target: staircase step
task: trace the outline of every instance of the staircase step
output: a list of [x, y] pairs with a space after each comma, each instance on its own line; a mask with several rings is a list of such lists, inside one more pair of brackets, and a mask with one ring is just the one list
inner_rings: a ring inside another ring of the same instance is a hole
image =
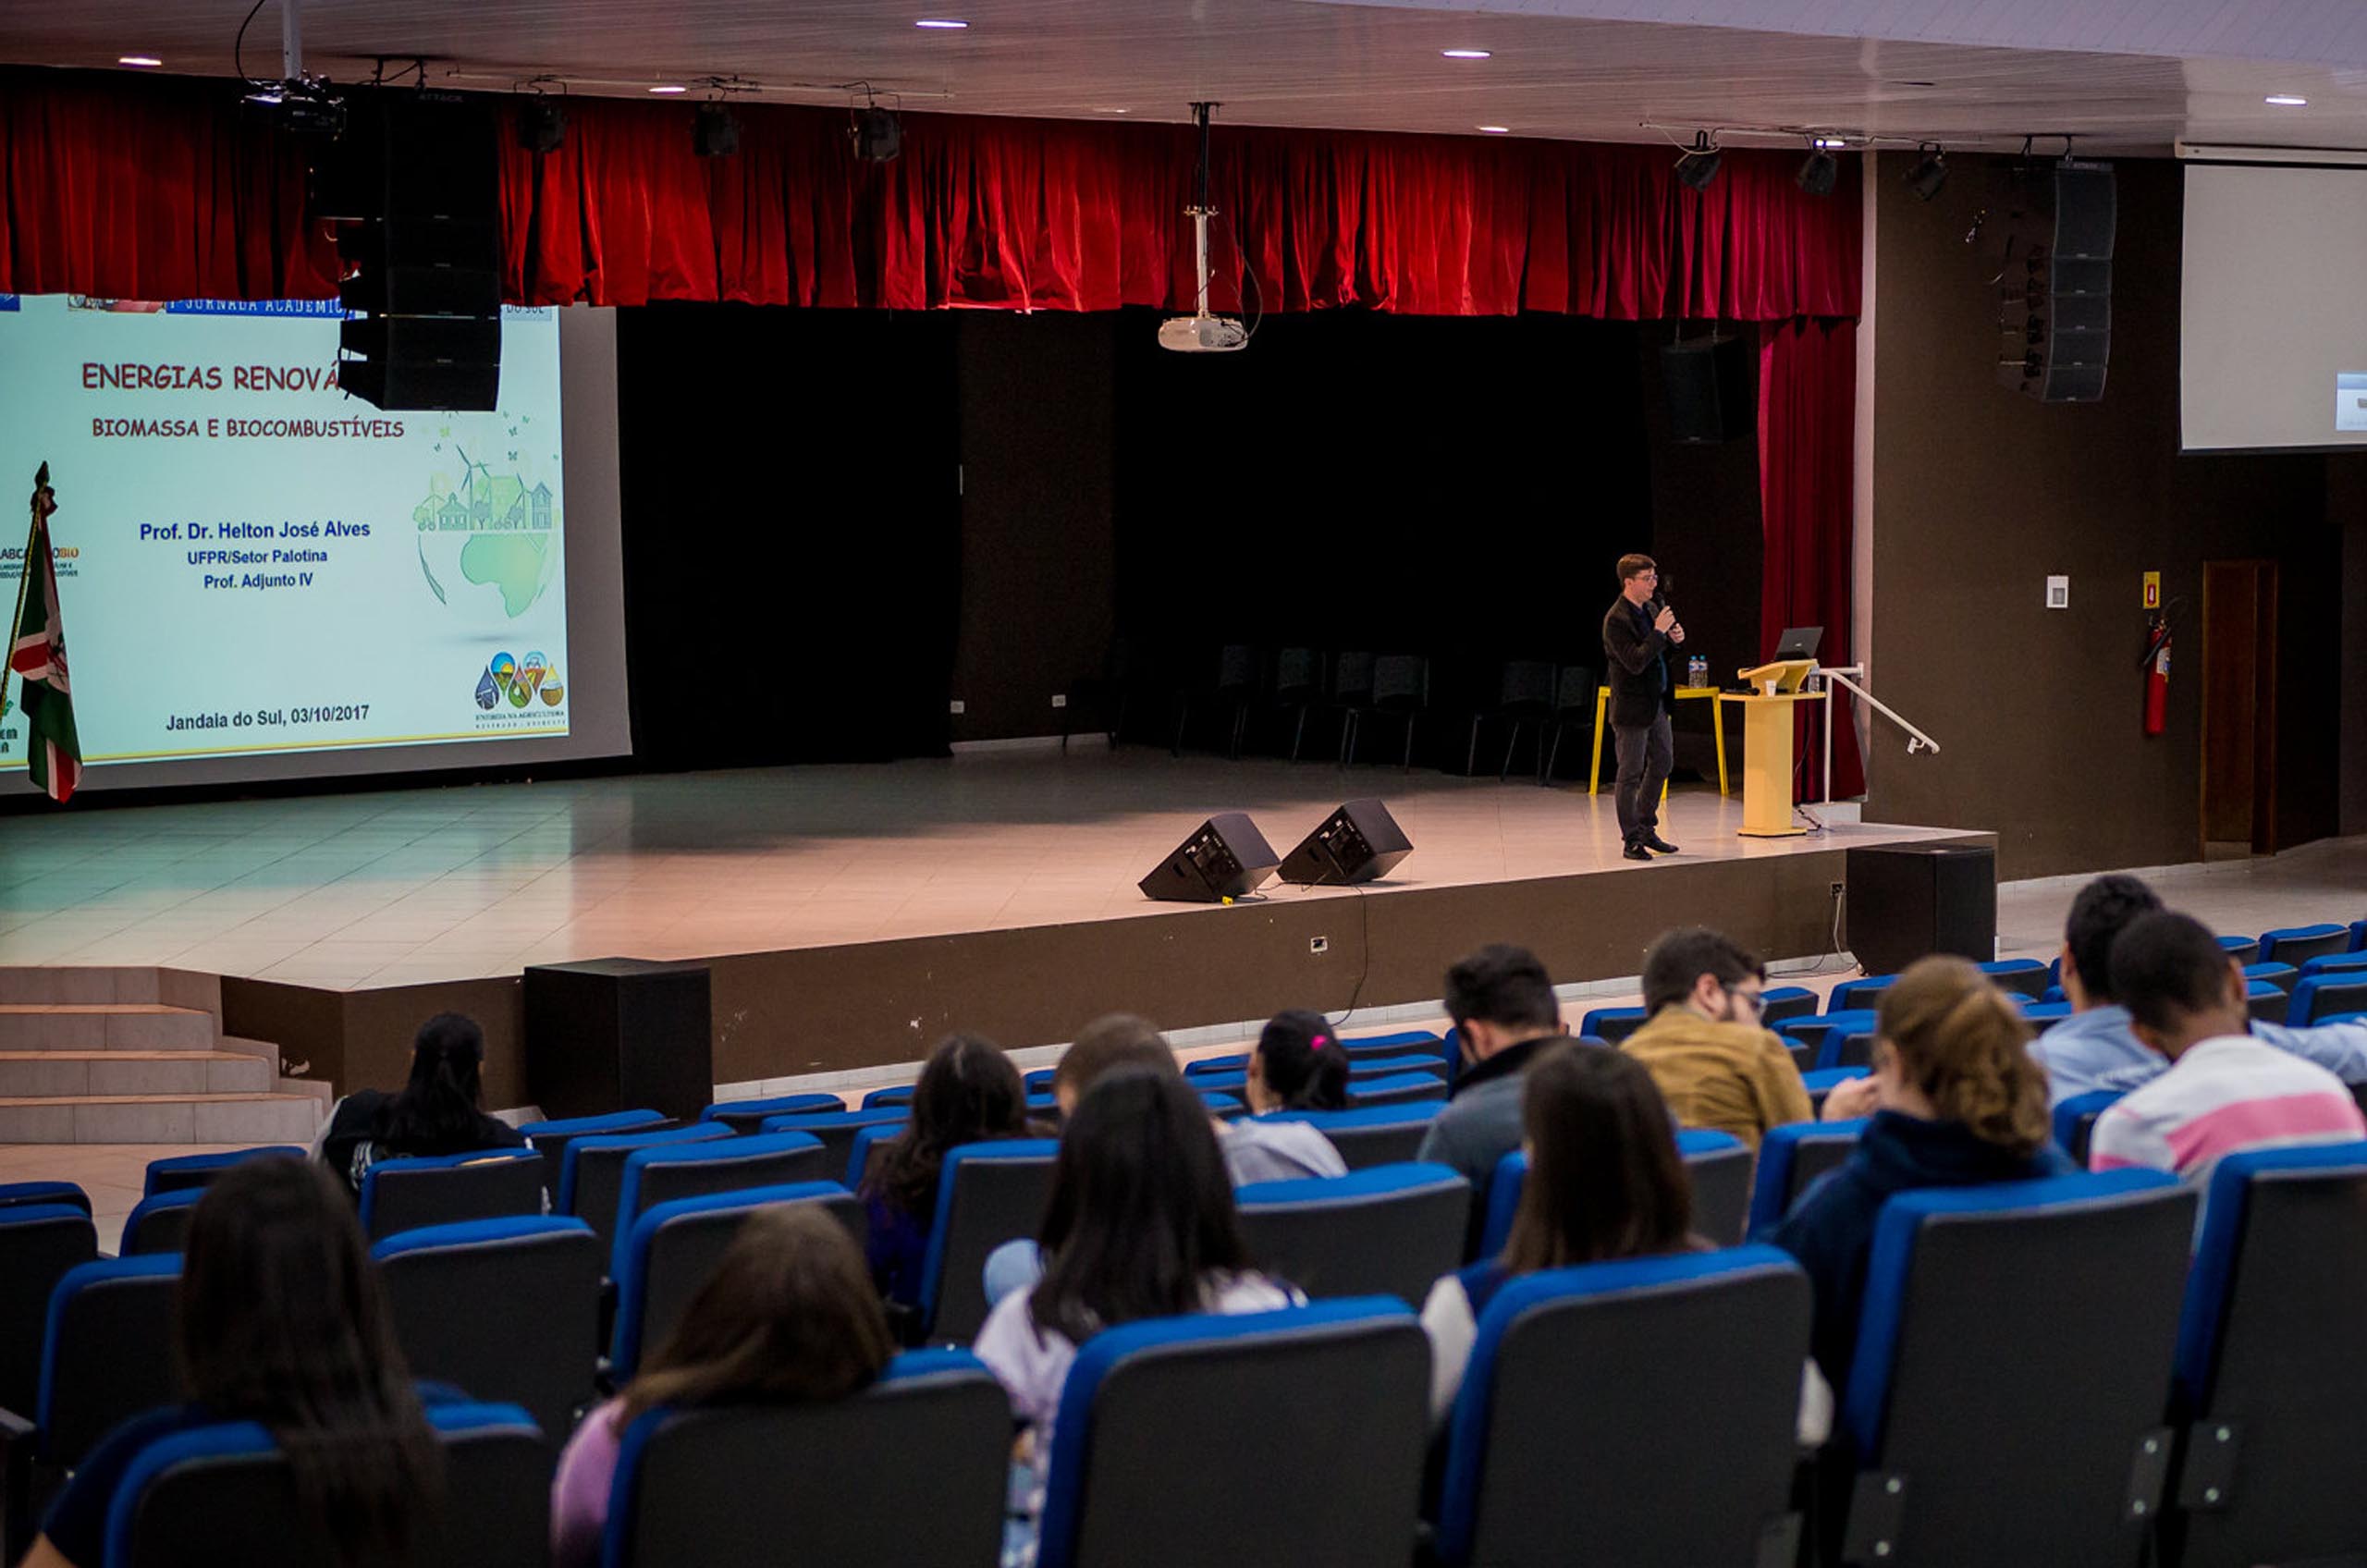
[[211, 1093], [182, 1095], [89, 1095], [54, 1097], [0, 1096], [0, 1144], [308, 1144], [318, 1128], [322, 1113], [316, 1097], [305, 1095]]
[[217, 1028], [213, 1015], [203, 1011], [152, 1003], [50, 1004], [0, 1003], [0, 1051], [212, 1050], [216, 1043]]
[[50, 1097], [100, 1095], [186, 1095], [217, 1093], [268, 1093], [276, 1088], [273, 1064], [252, 1056], [227, 1051], [0, 1051], [0, 1097]]

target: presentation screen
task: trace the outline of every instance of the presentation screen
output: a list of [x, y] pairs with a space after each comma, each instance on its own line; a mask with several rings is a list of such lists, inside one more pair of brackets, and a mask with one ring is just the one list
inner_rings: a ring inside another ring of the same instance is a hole
[[[86, 787], [224, 781], [613, 754], [627, 751], [614, 447], [614, 322], [604, 312], [506, 309], [497, 412], [380, 411], [336, 387], [339, 314], [335, 301], [148, 303], [64, 296], [0, 297], [0, 478], [16, 508], [0, 515], [0, 592], [18, 597], [33, 472], [46, 461], [57, 501], [52, 542]], [[0, 735], [7, 787], [23, 788], [24, 727], [12, 696]]]
[[2328, 448], [2367, 445], [2367, 291], [2359, 287], [2361, 259], [2367, 256], [2367, 168], [2196, 165], [2186, 168], [2181, 321], [2182, 446], [2189, 450]]

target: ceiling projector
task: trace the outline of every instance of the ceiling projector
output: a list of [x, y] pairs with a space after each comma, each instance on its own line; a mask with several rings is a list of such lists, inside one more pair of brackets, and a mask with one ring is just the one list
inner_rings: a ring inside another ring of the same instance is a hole
[[1159, 326], [1158, 342], [1162, 349], [1182, 352], [1214, 352], [1238, 350], [1245, 345], [1248, 334], [1241, 321], [1203, 313], [1168, 318]]

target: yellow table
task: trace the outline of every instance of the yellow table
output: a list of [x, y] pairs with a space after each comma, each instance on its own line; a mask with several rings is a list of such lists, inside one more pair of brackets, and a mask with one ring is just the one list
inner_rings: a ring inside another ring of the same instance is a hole
[[[1678, 700], [1706, 700], [1711, 704], [1714, 735], [1718, 762], [1720, 794], [1724, 797], [1729, 791], [1723, 722], [1723, 705], [1718, 701], [1722, 689], [1714, 686], [1679, 686], [1674, 693]], [[1598, 794], [1609, 692], [1607, 684], [1598, 688], [1588, 794]]]

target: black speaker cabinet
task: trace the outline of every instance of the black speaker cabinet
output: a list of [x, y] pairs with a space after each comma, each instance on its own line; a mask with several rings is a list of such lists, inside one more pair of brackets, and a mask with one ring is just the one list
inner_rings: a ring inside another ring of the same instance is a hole
[[548, 1118], [567, 1118], [645, 1107], [678, 1119], [694, 1119], [713, 1098], [710, 979], [706, 964], [619, 958], [527, 967], [522, 976], [527, 1092]]
[[1282, 864], [1279, 876], [1282, 882], [1309, 885], [1363, 883], [1383, 876], [1411, 853], [1411, 844], [1380, 799], [1359, 799], [1344, 802], [1294, 849]]
[[1985, 846], [1909, 844], [1852, 847], [1846, 852], [1846, 925], [1850, 949], [1869, 974], [1895, 974], [1917, 959], [1934, 953], [1956, 954], [1979, 962], [1994, 958], [1996, 932], [1995, 855]]
[[2017, 238], [2001, 281], [2000, 323], [2008, 338], [1997, 370], [2001, 384], [2047, 402], [2084, 402], [2101, 399], [2106, 384], [2111, 337], [2113, 261], [2116, 230], [2116, 189], [2113, 165], [2066, 160], [2056, 165], [2052, 185], [2052, 229], [2044, 238]]
[[1163, 900], [1211, 902], [1245, 896], [1272, 876], [1279, 859], [1245, 813], [1220, 813], [1208, 819], [1138, 885], [1147, 898]]
[[1748, 346], [1738, 337], [1713, 337], [1663, 346], [1662, 363], [1673, 439], [1684, 444], [1716, 444], [1737, 438], [1755, 418]]

